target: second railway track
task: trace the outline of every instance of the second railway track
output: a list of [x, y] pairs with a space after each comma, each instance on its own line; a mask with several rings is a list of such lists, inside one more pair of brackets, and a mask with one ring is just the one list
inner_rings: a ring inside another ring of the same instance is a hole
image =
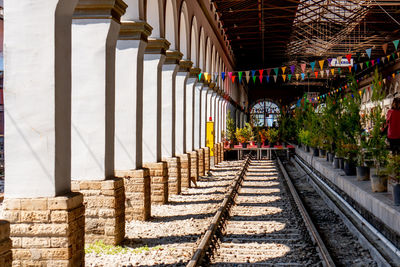
[[318, 233], [287, 175], [279, 160], [253, 160], [249, 158], [245, 162], [244, 168], [235, 181], [208, 230], [201, 240], [199, 247], [188, 266], [240, 266], [244, 265], [281, 266], [335, 266]]

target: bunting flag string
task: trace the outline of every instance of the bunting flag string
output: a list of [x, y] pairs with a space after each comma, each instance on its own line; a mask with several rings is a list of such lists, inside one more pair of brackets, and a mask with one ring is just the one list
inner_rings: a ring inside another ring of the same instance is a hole
[[[369, 48], [365, 50], [369, 60], [362, 62], [353, 63], [351, 53], [349, 53], [344, 56], [340, 56], [336, 57], [336, 61], [333, 61], [333, 58], [322, 59], [307, 63], [300, 63], [302, 73], [295, 73], [296, 69], [296, 64], [272, 68], [253, 70], [208, 73], [206, 72], [197, 74], [199, 81], [203, 80], [210, 82], [217, 82], [220, 74], [222, 80], [225, 81], [227, 75], [234, 84], [237, 76], [239, 83], [243, 83], [243, 75], [245, 75], [245, 82], [250, 83], [250, 72], [254, 84], [258, 76], [261, 84], [264, 79], [264, 71], [266, 71], [266, 78], [267, 82], [270, 82], [270, 75], [274, 77], [275, 83], [281, 75], [283, 82], [290, 82], [295, 75], [297, 81], [301, 78], [303, 81], [306, 77], [310, 78], [312, 73], [313, 78], [335, 78], [335, 69], [340, 76], [342, 72], [344, 66], [347, 73], [347, 68], [350, 73], [365, 70], [364, 65], [368, 68], [373, 67], [376, 65], [384, 64], [396, 59], [396, 54], [398, 59], [400, 56], [400, 51], [398, 51], [400, 40], [394, 40], [393, 42], [382, 44], [382, 51], [387, 55], [380, 57], [372, 58], [372, 50], [376, 48]], [[396, 49], [389, 54], [386, 54], [389, 50], [389, 45], [393, 45], [391, 49]], [[312, 72], [307, 70], [307, 65], [309, 66]], [[327, 63], [328, 67], [325, 67], [325, 60]], [[319, 67], [319, 69], [316, 69], [316, 65]], [[290, 71], [286, 72], [289, 67]], [[344, 57], [346, 61], [342, 61]], [[272, 69], [274, 73], [271, 73]]]

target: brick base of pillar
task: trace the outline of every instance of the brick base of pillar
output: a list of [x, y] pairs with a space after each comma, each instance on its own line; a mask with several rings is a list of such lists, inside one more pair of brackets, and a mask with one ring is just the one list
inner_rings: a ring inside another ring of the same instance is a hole
[[197, 151], [196, 149], [198, 156], [198, 170], [199, 176], [203, 176], [205, 175], [204, 160], [204, 149], [198, 149]]
[[0, 220], [0, 266], [11, 267], [12, 265], [12, 254], [11, 250], [12, 244], [10, 237], [10, 224], [9, 222], [4, 220]]
[[190, 174], [191, 180], [197, 187], [198, 175], [199, 177], [198, 170], [198, 156], [197, 151], [194, 151], [190, 152], [190, 159], [191, 163]]
[[151, 215], [151, 205], [150, 178], [150, 173], [149, 169], [137, 169], [139, 170], [123, 171], [115, 171], [115, 176], [124, 179], [125, 199], [125, 217], [126, 221], [138, 220], [143, 221], [150, 219]]
[[224, 152], [223, 147], [223, 143], [219, 143], [219, 162], [221, 163], [223, 160], [223, 150]]
[[114, 245], [120, 244], [124, 240], [125, 234], [125, 203], [124, 180], [121, 178], [114, 178], [110, 179], [97, 181], [98, 180], [88, 180], [84, 181], [74, 180], [71, 183], [71, 187], [72, 191], [83, 193], [83, 199], [85, 207], [85, 216], [86, 220], [85, 229], [85, 243], [88, 244], [94, 243], [97, 241], [102, 240], [105, 244]]
[[150, 169], [151, 185], [151, 204], [157, 204], [162, 205], [168, 203], [168, 167], [166, 162], [159, 162], [155, 163], [143, 163], [143, 167]]
[[207, 175], [207, 173], [210, 169], [210, 149], [209, 147], [205, 147], [204, 150], [204, 162], [205, 172]]
[[191, 164], [190, 155], [186, 153], [185, 154], [181, 154], [176, 156], [180, 159], [181, 167], [181, 187], [182, 189], [186, 189], [190, 187], [190, 176]]
[[169, 195], [176, 195], [181, 193], [181, 165], [180, 158], [176, 157], [171, 157], [173, 158], [166, 158], [162, 160], [166, 162], [167, 162], [168, 172], [168, 191]]
[[218, 164], [219, 162], [219, 155], [218, 157], [219, 153], [219, 144], [217, 143], [215, 144], [214, 145], [214, 166]]
[[7, 224], [0, 223], [0, 253], [5, 256], [3, 265], [3, 257], [0, 261], [0, 266], [10, 266], [11, 262], [11, 256], [8, 252], [11, 246], [9, 239], [5, 235], [9, 234], [12, 241], [12, 250], [13, 266], [84, 266], [84, 245], [85, 233], [84, 229], [85, 221], [83, 199], [82, 194], [76, 193], [70, 193], [64, 196], [49, 198], [27, 198], [5, 199], [3, 204], [4, 210], [4, 217], [11, 222], [10, 229]]

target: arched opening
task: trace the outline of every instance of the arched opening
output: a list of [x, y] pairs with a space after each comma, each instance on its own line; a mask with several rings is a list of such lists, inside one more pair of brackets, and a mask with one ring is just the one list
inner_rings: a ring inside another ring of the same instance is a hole
[[206, 72], [210, 73], [211, 71], [211, 47], [210, 38], [207, 38], [206, 45], [206, 59], [205, 66]]
[[202, 70], [204, 72], [206, 71], [206, 67], [205, 62], [206, 62], [205, 55], [205, 37], [204, 30], [205, 29], [201, 28], [200, 35], [200, 41], [199, 58], [199, 66]]
[[277, 127], [278, 125], [278, 117], [280, 113], [280, 110], [277, 104], [268, 99], [264, 99], [256, 102], [253, 106], [251, 110], [250, 116], [254, 126], [267, 127]]
[[176, 50], [177, 48], [176, 44], [177, 36], [177, 19], [175, 1], [169, 0], [167, 0], [166, 4], [165, 19], [165, 37], [170, 43], [170, 50]]
[[144, 8], [143, 10], [144, 5], [143, 0], [125, 0], [125, 1], [128, 6], [124, 15], [122, 16], [121, 21], [129, 21], [140, 20], [144, 20]]
[[199, 47], [198, 37], [197, 22], [196, 17], [193, 17], [192, 23], [191, 34], [191, 46], [190, 44], [191, 50], [191, 61], [193, 62], [193, 66], [195, 67], [199, 67], [198, 62], [198, 45]]
[[188, 29], [188, 24], [189, 26], [188, 19], [188, 14], [186, 4], [187, 3], [183, 2], [180, 15], [180, 19], [179, 36], [179, 47], [180, 51], [183, 55], [184, 60], [185, 59], [189, 59], [188, 57], [189, 45], [188, 34], [189, 36]]
[[153, 28], [151, 35], [151, 37], [158, 38], [162, 38], [162, 27], [161, 23], [163, 20], [163, 16], [162, 15], [163, 13], [160, 8], [163, 4], [158, 0], [150, 0], [148, 1], [147, 2], [146, 11], [146, 15], [147, 21]]

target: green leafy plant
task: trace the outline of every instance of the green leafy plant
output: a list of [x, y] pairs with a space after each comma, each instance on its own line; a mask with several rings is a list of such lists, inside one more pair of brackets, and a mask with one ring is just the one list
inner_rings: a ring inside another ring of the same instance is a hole
[[391, 176], [397, 180], [399, 183], [400, 181], [400, 155], [390, 155], [388, 158], [386, 169], [387, 174]]
[[264, 129], [260, 129], [262, 130], [258, 131], [258, 135], [260, 139], [260, 142], [263, 143], [267, 140], [267, 131]]
[[371, 153], [373, 158], [375, 162], [375, 166], [379, 172], [384, 168], [387, 162], [388, 151], [386, 147], [386, 137], [381, 130], [386, 122], [385, 117], [383, 113], [382, 104], [385, 94], [383, 87], [382, 76], [378, 73], [378, 69], [375, 69], [372, 84], [372, 94], [371, 99], [374, 105], [369, 115], [368, 116], [370, 121], [372, 122], [373, 126], [368, 136], [367, 149]]
[[309, 146], [310, 144], [310, 132], [308, 130], [300, 129], [298, 136], [299, 134], [299, 141], [303, 144]]
[[267, 138], [270, 143], [273, 144], [277, 142], [278, 140], [279, 134], [278, 130], [273, 128], [269, 128], [266, 133]]
[[232, 117], [231, 114], [230, 110], [228, 110], [227, 115], [226, 121], [227, 129], [227, 139], [232, 143], [233, 143], [237, 140], [235, 140], [235, 135], [236, 129], [235, 122]]

